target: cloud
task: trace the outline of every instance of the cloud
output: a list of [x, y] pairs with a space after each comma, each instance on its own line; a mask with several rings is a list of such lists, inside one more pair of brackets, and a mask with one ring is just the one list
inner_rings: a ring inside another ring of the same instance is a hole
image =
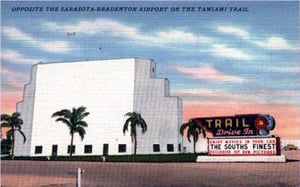
[[1, 75], [6, 77], [10, 77], [10, 76], [15, 78], [16, 79], [23, 79], [27, 77], [27, 74], [20, 72], [8, 69], [9, 68], [1, 67]]
[[295, 50], [298, 48], [291, 46], [293, 45], [288, 44], [288, 43], [285, 39], [278, 37], [271, 37], [264, 41], [253, 41], [253, 43], [260, 47], [275, 50]]
[[29, 75], [24, 73], [8, 69], [9, 68], [1, 67], [1, 88], [2, 92], [4, 90], [21, 91], [26, 83], [29, 81]]
[[253, 101], [253, 96], [249, 96], [248, 94], [236, 93], [229, 92], [225, 90], [207, 89], [199, 88], [201, 89], [179, 89], [174, 91], [174, 95], [177, 95], [181, 97], [186, 102], [200, 102], [205, 101], [205, 102], [209, 101], [210, 103], [227, 101], [228, 102], [246, 102]]
[[196, 43], [198, 39], [197, 38], [194, 34], [188, 33], [181, 31], [176, 30], [174, 31], [166, 32], [164, 31], [157, 33], [157, 37], [158, 36], [156, 40], [164, 42], [180, 42], [184, 40], [184, 42], [189, 43]]
[[228, 34], [239, 37], [254, 44], [259, 47], [268, 49], [273, 50], [297, 50], [297, 47], [295, 47], [287, 42], [284, 38], [276, 37], [270, 37], [268, 38], [264, 41], [260, 41], [252, 39], [249, 33], [249, 32], [246, 31], [240, 28], [228, 25], [224, 26], [218, 26], [217, 29], [220, 32]]
[[217, 27], [217, 30], [223, 33], [229, 34], [232, 35], [245, 39], [249, 39], [249, 37], [250, 37], [248, 32], [240, 28], [232, 26], [228, 26], [228, 25], [226, 26], [221, 26]]
[[225, 45], [219, 44], [215, 44], [211, 50], [211, 54], [214, 56], [228, 58], [230, 59], [243, 60], [247, 61], [252, 59], [253, 57], [251, 55], [244, 53], [244, 52], [237, 49], [228, 47]]
[[209, 81], [224, 82], [243, 82], [245, 81], [242, 77], [230, 75], [223, 73], [213, 67], [209, 65], [205, 65], [201, 67], [176, 67], [176, 69], [177, 71], [182, 73], [187, 74], [192, 78], [197, 79]]
[[182, 43], [205, 43], [210, 41], [211, 39], [207, 37], [199, 35], [200, 36], [195, 35], [195, 34], [179, 30], [173, 30], [168, 32], [164, 31], [163, 31], [156, 33], [157, 36], [155, 40], [158, 41], [165, 43], [173, 43], [177, 42]]
[[[242, 90], [237, 92], [228, 91], [225, 89], [221, 89], [199, 88], [195, 88], [191, 89], [177, 89], [173, 91], [172, 95], [176, 95], [181, 97], [185, 103], [198, 103], [196, 102], [204, 103], [202, 102], [209, 103], [229, 102], [248, 103], [257, 103], [264, 104], [268, 103], [279, 104], [295, 104], [299, 103], [300, 95], [300, 90], [267, 90], [269, 89], [254, 90], [250, 92]], [[269, 99], [271, 96], [272, 100]]]
[[115, 37], [119, 37], [134, 41], [135, 42], [140, 42], [145, 45], [177, 43], [200, 43], [209, 42], [211, 38], [200, 35], [201, 34], [196, 35], [193, 33], [177, 29], [165, 31], [157, 31], [150, 34], [141, 31], [138, 27], [132, 26], [116, 21], [108, 19], [98, 19], [94, 20], [88, 20], [90, 21], [84, 20], [80, 21], [74, 24], [60, 24], [53, 22], [48, 22], [43, 25], [50, 29], [62, 32], [74, 32], [83, 34], [88, 35], [102, 35], [106, 34]]
[[[291, 97], [297, 98], [299, 99], [300, 97], [300, 90], [258, 90], [257, 89], [256, 94], [268, 96], [279, 96], [293, 98]], [[297, 101], [299, 102], [300, 102], [300, 101]]]
[[114, 36], [127, 36], [127, 38], [138, 38], [142, 37], [138, 34], [138, 30], [136, 28], [120, 23], [119, 22], [107, 19], [97, 19], [95, 20], [90, 20], [88, 21], [84, 20], [80, 21], [75, 24], [60, 24], [53, 22], [48, 22], [44, 23], [44, 26], [48, 27], [50, 29], [63, 32], [74, 32], [83, 34], [88, 35], [93, 35], [100, 34], [106, 32]]
[[71, 51], [72, 49], [69, 43], [70, 42], [60, 40], [54, 41], [49, 40], [49, 41], [36, 38], [26, 33], [25, 33], [18, 29], [14, 27], [5, 26], [2, 30], [3, 34], [5, 35], [9, 38], [18, 42], [22, 42], [30, 44], [30, 45], [41, 49], [48, 52], [57, 53], [66, 53]]
[[10, 63], [17, 64], [28, 64], [30, 65], [35, 64], [43, 60], [39, 59], [33, 59], [24, 57], [24, 56], [17, 52], [10, 50], [4, 50], [1, 52], [1, 56], [2, 60], [12, 62]]
[[271, 67], [267, 70], [272, 71], [284, 73], [300, 73], [300, 67]]

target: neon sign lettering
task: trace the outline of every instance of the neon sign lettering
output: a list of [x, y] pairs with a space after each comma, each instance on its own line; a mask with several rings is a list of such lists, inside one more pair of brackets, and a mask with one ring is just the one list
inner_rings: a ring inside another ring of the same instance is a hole
[[270, 130], [273, 130], [275, 127], [275, 119], [271, 116], [267, 114], [263, 115], [264, 114], [243, 114], [241, 115], [230, 116], [220, 117], [211, 117], [193, 118], [192, 120], [196, 121], [199, 125], [201, 125], [205, 126], [207, 130], [212, 132], [214, 136], [243, 136], [268, 135]]

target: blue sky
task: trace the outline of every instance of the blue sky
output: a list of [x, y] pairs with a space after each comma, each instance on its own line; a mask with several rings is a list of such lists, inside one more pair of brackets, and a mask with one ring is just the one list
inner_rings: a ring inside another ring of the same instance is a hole
[[[135, 57], [148, 58], [154, 59], [157, 64], [157, 77], [167, 77], [171, 82], [171, 93], [182, 97], [185, 102], [221, 102], [276, 104], [299, 104], [300, 87], [299, 80], [300, 73], [299, 50], [299, 2], [295, 1], [285, 2], [194, 2], [77, 2], [15, 2], [1, 1], [1, 25], [1, 92], [16, 92], [22, 94], [24, 84], [28, 83], [30, 74], [31, 65], [41, 62], [72, 61], [91, 59], [105, 59]], [[166, 11], [158, 12], [153, 12], [88, 11], [82, 12], [60, 11], [62, 7], [137, 7], [137, 10], [144, 7], [166, 7]], [[199, 7], [227, 7], [226, 12], [217, 12], [197, 11]], [[19, 7], [43, 7], [43, 11], [15, 11]], [[247, 7], [248, 12], [230, 12], [229, 7]], [[192, 12], [183, 11], [182, 7], [195, 7], [196, 11]], [[46, 11], [46, 7], [58, 7], [59, 11], [55, 12]], [[172, 7], [179, 7], [179, 11], [175, 12], [171, 11]], [[67, 32], [76, 34], [67, 37]]]

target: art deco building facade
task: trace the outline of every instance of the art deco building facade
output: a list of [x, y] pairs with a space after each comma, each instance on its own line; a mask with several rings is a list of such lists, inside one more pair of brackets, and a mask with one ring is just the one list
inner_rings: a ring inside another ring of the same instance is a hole
[[156, 78], [156, 70], [155, 63], [148, 59], [131, 58], [129, 59], [103, 60], [70, 62], [42, 63], [37, 64], [32, 67], [31, 80], [24, 88], [23, 100], [17, 104], [17, 111], [21, 113], [24, 124], [22, 129], [27, 138], [25, 145], [21, 136], [16, 136], [15, 156], [37, 156], [68, 155], [68, 147], [70, 143], [69, 128], [64, 124], [55, 122], [55, 118], [51, 117], [54, 112], [64, 109], [69, 109], [76, 107], [85, 106], [90, 115], [83, 119], [88, 123], [85, 136], [82, 141], [77, 133], [74, 138], [75, 151], [73, 155], [101, 155], [106, 154], [110, 155], [127, 154], [133, 154], [130, 133], [123, 134], [122, 129], [126, 119], [125, 114], [134, 111], [140, 113], [147, 123], [148, 129], [146, 133], [142, 134], [141, 129], [137, 128], [137, 154], [148, 154], [179, 153], [181, 148], [181, 138], [178, 131], [182, 120], [182, 106], [180, 98], [171, 96], [168, 79]]

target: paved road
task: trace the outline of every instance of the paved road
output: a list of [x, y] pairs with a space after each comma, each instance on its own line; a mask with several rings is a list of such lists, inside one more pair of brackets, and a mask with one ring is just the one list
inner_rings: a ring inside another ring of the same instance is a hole
[[2, 181], [1, 183], [3, 187], [14, 186], [45, 186], [65, 186], [63, 187], [75, 186], [76, 169], [79, 167], [85, 170], [82, 176], [82, 187], [111, 186], [128, 186], [132, 187], [149, 186], [257, 186], [266, 186], [283, 187], [287, 186], [296, 187], [300, 186], [300, 151], [294, 151], [285, 153], [290, 161], [286, 163], [119, 163], [85, 162], [64, 162], [42, 161], [2, 161]]

